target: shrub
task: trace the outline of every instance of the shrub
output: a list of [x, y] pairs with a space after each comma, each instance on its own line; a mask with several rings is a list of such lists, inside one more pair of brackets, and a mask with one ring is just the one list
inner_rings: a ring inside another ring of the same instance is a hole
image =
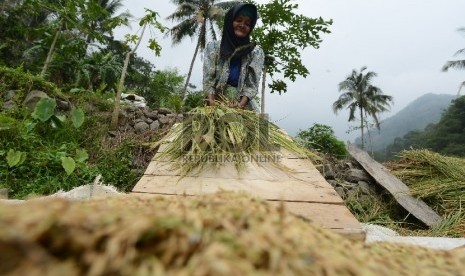
[[348, 153], [343, 142], [339, 140], [335, 137], [334, 132], [331, 127], [325, 125], [319, 124], [315, 124], [307, 130], [300, 130], [297, 136], [305, 147], [311, 150], [316, 150], [328, 154], [334, 155], [340, 158], [348, 156]]

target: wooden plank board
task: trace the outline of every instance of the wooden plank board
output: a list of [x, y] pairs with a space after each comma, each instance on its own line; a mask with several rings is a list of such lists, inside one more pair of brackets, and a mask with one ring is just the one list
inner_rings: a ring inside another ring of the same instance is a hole
[[339, 229], [344, 228], [348, 228], [352, 229], [361, 228], [360, 224], [357, 220], [344, 205], [339, 205], [318, 203], [298, 202], [269, 201], [268, 201], [271, 204], [277, 206], [284, 204], [286, 210], [296, 215], [300, 216], [326, 228]]
[[342, 228], [340, 229], [330, 229], [334, 232], [343, 236], [344, 237], [349, 239], [350, 240], [355, 241], [364, 242], [366, 238], [366, 233], [363, 229], [359, 228]]
[[[309, 159], [297, 156], [282, 148], [277, 154], [279, 158], [277, 163], [265, 162], [247, 162], [243, 170], [238, 172], [232, 163], [223, 163], [217, 168], [208, 168], [200, 173], [191, 173], [184, 177], [180, 177], [180, 168], [175, 168], [176, 164], [162, 159], [159, 154], [153, 158], [144, 175], [133, 189], [133, 194], [144, 195], [154, 195], [170, 197], [181, 196], [197, 196], [214, 193], [224, 190], [229, 191], [241, 192], [268, 200], [272, 205], [285, 204], [287, 210], [295, 214], [341, 234], [350, 239], [363, 241], [365, 237], [364, 232], [356, 219], [344, 205], [343, 201], [328, 182], [324, 178]], [[158, 150], [159, 153], [163, 152], [169, 144], [162, 144]]]
[[[308, 169], [304, 170], [298, 167], [290, 167], [296, 162], [292, 161], [292, 162], [282, 164], [260, 163], [251, 162], [246, 164], [245, 168], [238, 172], [234, 165], [230, 163], [223, 164], [218, 168], [207, 168], [203, 171], [201, 173], [195, 172], [188, 174], [188, 176], [201, 176], [207, 178], [239, 179], [260, 180], [258, 179], [267, 180], [284, 181], [295, 180], [299, 180], [311, 183], [321, 182], [318, 184], [323, 187], [331, 187], [316, 169], [311, 162], [305, 164]], [[175, 167], [175, 163], [171, 162], [152, 160], [147, 168], [145, 175], [174, 176], [181, 176], [180, 169]]]
[[[324, 228], [329, 229], [350, 239], [356, 241], [364, 241], [366, 236], [358, 221], [356, 219], [345, 206], [341, 205], [315, 203], [295, 202], [273, 201], [268, 201], [268, 203], [277, 207], [284, 203], [286, 211], [303, 218]], [[143, 193], [132, 193], [135, 195], [144, 197], [149, 196], [151, 197], [158, 196], [169, 198], [176, 198], [181, 201], [186, 196], [172, 195], [158, 195]]]
[[409, 188], [397, 178], [388, 172], [386, 168], [374, 160], [365, 152], [355, 147], [355, 145], [349, 144], [347, 149], [352, 156], [378, 183], [389, 191], [393, 195], [397, 202], [414, 216], [429, 226], [433, 226], [441, 222], [441, 217], [424, 202], [421, 199], [415, 198], [411, 195]]
[[285, 181], [285, 182], [264, 180], [232, 179], [193, 177], [187, 176], [182, 178], [170, 176], [154, 176], [144, 175], [133, 189], [133, 192], [146, 193], [176, 195], [198, 195], [215, 193], [223, 190], [239, 192], [245, 192], [251, 195], [271, 200], [299, 201], [304, 202], [318, 202], [330, 204], [343, 204], [343, 200], [339, 196], [331, 187], [322, 187], [319, 182], [313, 183], [305, 182], [298, 180]]

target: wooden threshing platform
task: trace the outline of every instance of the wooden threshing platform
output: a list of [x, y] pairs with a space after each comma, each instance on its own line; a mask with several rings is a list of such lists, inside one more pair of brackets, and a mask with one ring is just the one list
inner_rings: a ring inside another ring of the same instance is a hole
[[[198, 175], [189, 175], [181, 178], [179, 171], [171, 169], [170, 162], [153, 159], [149, 165], [144, 175], [132, 190], [133, 193], [142, 194], [153, 194], [167, 196], [195, 196], [214, 193], [222, 190], [229, 191], [245, 192], [251, 195], [265, 199], [271, 203], [277, 205], [283, 202], [287, 210], [295, 214], [354, 240], [365, 240], [365, 234], [357, 220], [345, 206], [343, 201], [333, 188], [323, 177], [315, 167], [310, 160], [299, 158], [284, 150], [277, 152], [279, 156], [278, 165], [267, 162], [247, 162], [244, 170], [239, 173], [232, 164], [224, 164], [218, 169], [207, 169]], [[159, 151], [163, 150], [163, 145]]]

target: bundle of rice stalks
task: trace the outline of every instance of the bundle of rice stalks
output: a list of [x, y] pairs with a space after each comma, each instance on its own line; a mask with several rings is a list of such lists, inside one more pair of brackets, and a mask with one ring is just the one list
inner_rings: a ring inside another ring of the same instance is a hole
[[288, 213], [281, 207], [274, 207], [261, 200], [238, 194], [224, 193], [202, 197], [148, 197], [123, 196], [80, 202], [70, 202], [57, 199], [31, 201], [21, 205], [7, 205], [0, 203], [0, 275], [316, 275], [462, 275], [465, 270], [465, 253], [444, 252], [399, 245], [365, 245], [361, 243], [352, 243], [329, 231], [307, 223]]
[[238, 170], [242, 169], [245, 162], [256, 160], [259, 156], [264, 157], [268, 160], [275, 160], [281, 147], [301, 157], [312, 157], [315, 161], [318, 157], [301, 146], [275, 125], [269, 122], [267, 118], [248, 110], [230, 108], [224, 105], [211, 106], [195, 108], [185, 117], [182, 123], [174, 126], [163, 140], [155, 144], [156, 147], [166, 142], [166, 146], [162, 152], [156, 155], [156, 159], [167, 161], [173, 161], [173, 165], [177, 168], [181, 168], [182, 176], [192, 171], [200, 172], [207, 166], [219, 167], [226, 162], [233, 163]]
[[413, 194], [423, 199], [433, 208], [445, 217], [444, 225], [437, 226], [445, 230], [450, 227], [456, 228], [461, 235], [465, 235], [463, 231], [465, 228], [465, 214], [462, 210], [461, 206], [465, 199], [465, 159], [444, 156], [425, 149], [420, 150], [409, 150], [401, 152], [399, 162], [390, 164], [393, 174], [399, 178], [410, 187]]

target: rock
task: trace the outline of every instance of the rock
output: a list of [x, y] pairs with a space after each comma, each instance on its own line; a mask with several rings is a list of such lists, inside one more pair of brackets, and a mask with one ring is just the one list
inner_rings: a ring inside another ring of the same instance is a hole
[[343, 187], [347, 189], [352, 189], [356, 188], [357, 184], [355, 183], [353, 183], [345, 181], [342, 183], [338, 183], [338, 185]]
[[41, 98], [45, 98], [50, 99], [50, 97], [45, 93], [41, 91], [37, 90], [32, 90], [26, 97], [22, 104], [22, 105], [26, 107], [30, 110], [33, 111], [37, 103]]
[[359, 181], [358, 184], [358, 188], [360, 192], [367, 195], [372, 193], [373, 191], [373, 189], [368, 182], [364, 181]]
[[338, 181], [334, 180], [327, 180], [327, 181], [331, 186], [335, 188], [335, 187], [342, 186], [340, 185], [339, 185]]
[[158, 112], [156, 111], [153, 111], [149, 112], [147, 115], [146, 113], [146, 117], [147, 117], [155, 121], [156, 120], [158, 119]]
[[350, 169], [347, 178], [347, 180], [351, 182], [358, 183], [358, 181], [365, 181], [370, 182], [371, 180], [371, 178], [365, 171], [357, 169]]
[[144, 117], [144, 112], [141, 110], [136, 110], [135, 112], [135, 116], [138, 118]]
[[353, 162], [347, 162], [343, 165], [348, 169], [350, 170], [354, 169], [354, 167], [352, 163]]
[[150, 125], [150, 130], [158, 130], [160, 127], [160, 123], [157, 121], [153, 121]]
[[136, 107], [131, 105], [129, 105], [125, 107], [126, 111], [131, 112], [135, 112], [136, 111]]
[[168, 115], [166, 114], [171, 114], [174, 112], [167, 108], [159, 108], [158, 111], [159, 114]]
[[17, 106], [15, 102], [11, 100], [6, 101], [3, 105], [3, 109], [6, 110], [11, 110], [17, 108]]
[[151, 109], [148, 107], [146, 107], [142, 109], [142, 111], [145, 117], [149, 117], [150, 112], [151, 114]]
[[176, 120], [176, 116], [177, 118], [176, 114], [167, 114], [166, 116], [168, 119], [169, 124], [174, 124]]
[[358, 199], [358, 197], [359, 193], [357, 189], [350, 189], [352, 190], [348, 190], [346, 194], [346, 198], [353, 198]]
[[176, 121], [178, 123], [182, 122], [184, 117], [183, 114], [177, 114], [175, 122]]
[[10, 90], [8, 91], [7, 91], [4, 97], [5, 101], [8, 101], [13, 100], [16, 95], [17, 91], [18, 90]]
[[153, 121], [153, 120], [149, 118], [145, 118], [145, 122], [149, 124], [150, 125]]
[[335, 190], [339, 195], [342, 199], [345, 199], [347, 196], [344, 188], [342, 187], [336, 187]]
[[336, 176], [333, 168], [331, 164], [325, 164], [324, 167], [324, 177], [327, 179], [331, 179], [331, 180], [335, 179]]
[[169, 123], [170, 121], [170, 117], [166, 116], [160, 116], [158, 120], [160, 123], [160, 124], [164, 125]]
[[148, 130], [150, 126], [145, 122], [143, 121], [141, 122], [139, 122], [135, 124], [134, 129], [136, 134], [139, 134], [144, 132]]
[[123, 126], [127, 124], [128, 122], [128, 116], [126, 111], [121, 109], [119, 110], [118, 119], [118, 124], [119, 126]]
[[56, 99], [57, 108], [60, 110], [65, 111], [69, 111], [71, 108], [71, 104], [67, 101], [59, 99]]

